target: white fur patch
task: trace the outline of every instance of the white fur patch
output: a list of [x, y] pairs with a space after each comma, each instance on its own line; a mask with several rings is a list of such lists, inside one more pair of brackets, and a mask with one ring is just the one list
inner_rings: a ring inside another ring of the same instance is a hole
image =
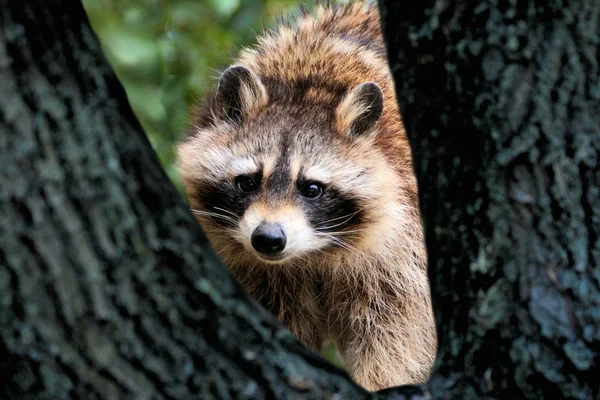
[[313, 180], [325, 183], [331, 183], [332, 177], [331, 168], [326, 168], [322, 166], [316, 165], [310, 165], [304, 172], [305, 177], [309, 180]]
[[236, 176], [256, 173], [259, 169], [259, 166], [254, 159], [250, 157], [242, 158], [232, 160], [230, 164], [226, 167], [230, 175]]

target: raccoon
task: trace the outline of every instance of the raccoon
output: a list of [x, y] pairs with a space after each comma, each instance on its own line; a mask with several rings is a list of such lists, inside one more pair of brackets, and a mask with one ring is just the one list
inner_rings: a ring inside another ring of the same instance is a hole
[[214, 91], [195, 109], [194, 126], [178, 145], [178, 169], [193, 211], [212, 246], [242, 286], [310, 348], [319, 351], [326, 340], [334, 342], [352, 379], [371, 391], [402, 384], [422, 382], [428, 378], [437, 348], [416, 184], [409, 147], [398, 108], [376, 6], [362, 2], [343, 5], [319, 5], [260, 37], [256, 47], [242, 50], [233, 64], [223, 72]]

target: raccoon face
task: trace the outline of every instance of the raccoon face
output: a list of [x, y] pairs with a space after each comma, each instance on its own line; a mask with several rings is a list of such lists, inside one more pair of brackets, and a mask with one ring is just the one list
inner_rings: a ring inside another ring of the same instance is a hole
[[384, 192], [386, 176], [382, 175], [381, 157], [370, 144], [377, 120], [381, 114], [383, 101], [381, 91], [375, 83], [359, 85], [334, 106], [285, 104], [268, 104], [267, 90], [253, 73], [244, 67], [231, 67], [222, 76], [216, 96], [210, 106], [213, 121], [180, 144], [178, 150], [179, 169], [194, 212], [217, 251], [227, 242], [227, 252], [238, 251], [238, 259], [248, 255], [263, 262], [274, 263], [350, 248], [372, 217], [367, 205]]

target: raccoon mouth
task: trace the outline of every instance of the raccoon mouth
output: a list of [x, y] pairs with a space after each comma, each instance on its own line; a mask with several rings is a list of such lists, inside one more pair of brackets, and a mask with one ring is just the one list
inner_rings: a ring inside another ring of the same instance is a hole
[[280, 263], [286, 260], [289, 257], [286, 255], [281, 253], [275, 254], [265, 254], [256, 252], [256, 257], [261, 261], [274, 264]]

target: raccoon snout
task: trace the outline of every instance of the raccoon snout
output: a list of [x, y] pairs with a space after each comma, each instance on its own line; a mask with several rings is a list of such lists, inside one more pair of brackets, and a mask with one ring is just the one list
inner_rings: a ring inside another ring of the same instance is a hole
[[286, 242], [286, 236], [281, 226], [276, 223], [265, 223], [263, 222], [255, 229], [251, 236], [251, 243], [254, 249], [260, 253], [272, 255], [279, 253], [285, 248]]

